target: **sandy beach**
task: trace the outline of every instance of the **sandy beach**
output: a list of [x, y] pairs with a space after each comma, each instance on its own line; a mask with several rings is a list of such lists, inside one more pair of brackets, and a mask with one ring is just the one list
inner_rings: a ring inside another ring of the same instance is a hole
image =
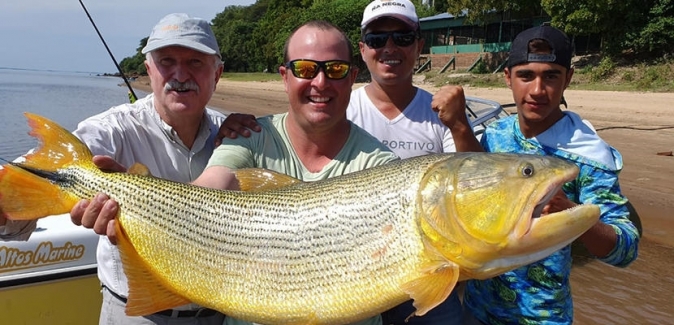
[[[674, 251], [674, 156], [670, 156], [674, 146], [674, 93], [646, 93], [598, 91], [585, 91], [570, 89], [564, 93], [569, 105], [568, 109], [578, 113], [593, 124], [603, 138], [623, 155], [624, 167], [620, 177], [621, 189], [635, 207], [640, 217], [643, 229], [638, 260], [625, 269], [620, 269], [580, 256], [575, 261], [572, 276], [576, 324], [674, 324], [674, 309], [670, 301], [674, 287]], [[244, 112], [258, 116], [287, 111], [287, 97], [281, 82], [233, 82], [222, 79], [219, 84], [209, 106], [225, 112]], [[513, 103], [510, 91], [505, 88], [486, 89], [465, 87], [466, 95], [494, 100], [502, 104]], [[133, 83], [134, 87], [144, 91], [150, 91], [147, 78], [140, 78]], [[420, 83], [419, 87], [434, 93], [438, 88]]]

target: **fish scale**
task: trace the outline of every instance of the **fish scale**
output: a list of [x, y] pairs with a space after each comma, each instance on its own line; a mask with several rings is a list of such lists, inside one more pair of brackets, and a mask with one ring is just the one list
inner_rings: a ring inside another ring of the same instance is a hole
[[27, 220], [69, 211], [77, 201], [103, 191], [119, 203], [118, 243], [129, 285], [128, 315], [146, 315], [192, 301], [236, 318], [264, 324], [346, 324], [374, 316], [412, 298], [420, 316], [444, 301], [459, 280], [491, 277], [544, 257], [568, 244], [599, 220], [599, 208], [582, 204], [572, 209], [541, 216], [532, 215], [547, 194], [557, 192], [563, 183], [572, 180], [578, 172], [575, 165], [553, 157], [476, 153], [438, 154], [412, 158], [326, 180], [286, 185], [287, 177], [260, 170], [235, 171], [245, 179], [270, 178], [273, 182], [253, 181], [248, 191], [221, 191], [135, 174], [101, 172], [93, 165], [90, 151], [76, 138], [50, 120], [27, 113], [33, 134], [42, 144], [21, 163], [13, 163], [0, 167], [0, 209], [11, 219]]

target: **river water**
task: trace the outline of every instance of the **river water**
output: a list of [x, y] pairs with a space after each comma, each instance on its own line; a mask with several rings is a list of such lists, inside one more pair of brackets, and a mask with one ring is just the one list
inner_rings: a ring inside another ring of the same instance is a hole
[[127, 89], [119, 85], [124, 83], [121, 78], [96, 76], [78, 73], [50, 72], [0, 69], [0, 158], [12, 160], [37, 145], [37, 141], [27, 134], [29, 130], [23, 112], [35, 113], [53, 120], [69, 130], [74, 130], [78, 122], [87, 117], [103, 111], [111, 107], [128, 101]]

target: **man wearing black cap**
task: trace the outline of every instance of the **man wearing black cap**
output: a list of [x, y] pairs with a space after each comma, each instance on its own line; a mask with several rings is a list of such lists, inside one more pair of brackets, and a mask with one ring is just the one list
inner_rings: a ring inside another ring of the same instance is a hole
[[[601, 208], [600, 221], [578, 238], [589, 252], [604, 262], [623, 268], [636, 259], [639, 239], [637, 230], [628, 217], [627, 200], [621, 193], [617, 175], [622, 168], [622, 156], [599, 137], [591, 124], [573, 112], [563, 111], [560, 107], [564, 90], [568, 87], [574, 71], [571, 66], [572, 46], [566, 34], [550, 26], [539, 26], [521, 32], [513, 42], [505, 73], [505, 81], [512, 91], [518, 114], [497, 121], [488, 126], [481, 139], [482, 145], [487, 152], [507, 152], [546, 155], [553, 155], [575, 163], [581, 171], [575, 180], [564, 185], [563, 189], [543, 208], [542, 213], [556, 212], [582, 204], [595, 204]], [[573, 310], [569, 279], [571, 268], [571, 247], [567, 246], [538, 262], [525, 266], [488, 280], [472, 280], [467, 282], [464, 300], [466, 324], [570, 324], [573, 320]]]

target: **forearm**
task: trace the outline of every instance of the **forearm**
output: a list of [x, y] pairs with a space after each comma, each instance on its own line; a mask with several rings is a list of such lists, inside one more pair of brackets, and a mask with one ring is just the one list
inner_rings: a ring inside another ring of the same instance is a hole
[[609, 253], [615, 249], [617, 242], [617, 237], [615, 229], [611, 226], [600, 221], [592, 227], [577, 239], [587, 248], [588, 252], [597, 257], [602, 258], [607, 257]]
[[458, 123], [450, 128], [456, 149], [457, 152], [483, 152], [484, 150], [480, 143], [475, 136], [471, 127], [467, 122], [463, 123]]
[[36, 228], [37, 221], [35, 220], [26, 221], [22, 220], [12, 221], [14, 220], [8, 220], [4, 218], [0, 218], [5, 220], [4, 224], [0, 224], [0, 241], [27, 241], [30, 237], [33, 232]]
[[601, 259], [605, 263], [616, 266], [623, 267], [627, 266], [637, 258], [639, 237], [638, 231], [629, 218], [630, 213], [626, 205], [627, 199], [621, 194], [617, 174], [608, 172], [588, 166], [581, 166], [582, 179], [591, 180], [590, 184], [583, 184], [580, 196], [580, 201], [585, 203], [594, 204], [600, 207], [601, 211], [600, 222], [591, 228], [580, 240], [587, 247], [589, 252]]
[[206, 168], [202, 174], [195, 180], [191, 183], [194, 185], [210, 188], [218, 189], [223, 190], [239, 190], [239, 185], [238, 181], [234, 175], [229, 168], [222, 166], [212, 166]]

